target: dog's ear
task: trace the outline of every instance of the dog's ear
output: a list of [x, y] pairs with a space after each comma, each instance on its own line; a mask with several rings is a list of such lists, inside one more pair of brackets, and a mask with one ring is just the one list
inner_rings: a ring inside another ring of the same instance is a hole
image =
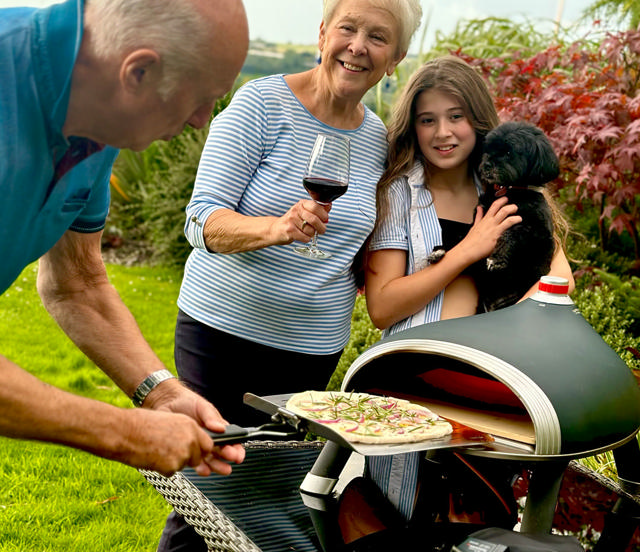
[[[530, 176], [532, 180], [538, 180], [537, 185], [543, 185], [553, 180], [559, 176], [559, 160], [550, 141], [542, 130], [536, 129], [535, 138], [532, 144], [534, 151], [530, 159], [531, 164], [530, 169]], [[535, 182], [530, 183], [535, 185]]]

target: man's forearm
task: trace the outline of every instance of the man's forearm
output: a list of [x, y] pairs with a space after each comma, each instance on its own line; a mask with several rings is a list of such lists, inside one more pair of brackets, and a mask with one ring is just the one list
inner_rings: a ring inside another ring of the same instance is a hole
[[59, 296], [43, 295], [43, 302], [51, 315], [74, 343], [122, 389], [128, 396], [132, 396], [136, 388], [149, 374], [165, 367], [145, 340], [133, 316], [121, 300], [115, 289], [108, 283], [102, 283], [93, 288]]
[[135, 320], [108, 279], [100, 250], [100, 234], [80, 234], [68, 231], [51, 250], [40, 259], [37, 284], [44, 306], [74, 343], [110, 377], [129, 397], [149, 373], [165, 368], [145, 340]]
[[242, 450], [231, 446], [215, 452], [211, 440], [194, 419], [186, 415], [142, 408], [121, 408], [66, 392], [39, 380], [4, 357], [0, 356], [0, 377], [3, 384], [0, 388], [0, 436], [54, 443], [71, 447], [134, 467], [154, 470], [168, 476], [188, 465], [206, 476], [213, 470], [227, 475], [230, 471], [227, 461], [242, 461]]
[[74, 395], [61, 390], [38, 379], [4, 357], [0, 356], [0, 377], [3, 383], [0, 387], [0, 432], [3, 436], [33, 440], [53, 442], [107, 455], [107, 451], [117, 449], [116, 432], [112, 430], [117, 427], [121, 428], [125, 418], [120, 415], [120, 409], [107, 404]]

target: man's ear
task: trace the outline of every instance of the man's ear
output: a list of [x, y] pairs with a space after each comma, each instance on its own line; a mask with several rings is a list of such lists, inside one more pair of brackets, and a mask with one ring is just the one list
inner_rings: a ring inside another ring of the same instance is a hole
[[405, 58], [407, 52], [403, 52], [399, 54], [399, 55], [387, 68], [386, 73], [389, 77], [390, 76], [394, 73], [395, 69], [400, 62]]
[[151, 86], [155, 87], [160, 80], [161, 74], [161, 69], [160, 56], [155, 50], [149, 49], [139, 49], [128, 54], [122, 62], [120, 70], [120, 80], [123, 86], [128, 92], [135, 93]]

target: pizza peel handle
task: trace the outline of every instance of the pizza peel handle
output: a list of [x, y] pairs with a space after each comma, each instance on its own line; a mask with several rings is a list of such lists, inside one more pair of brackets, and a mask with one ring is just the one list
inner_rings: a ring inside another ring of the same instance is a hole
[[225, 426], [225, 432], [219, 433], [208, 431], [207, 432], [213, 440], [214, 444], [219, 445], [238, 443], [246, 440], [252, 428], [245, 428], [232, 424]]
[[286, 409], [287, 400], [293, 395], [291, 394], [276, 395], [261, 397], [246, 392], [243, 398], [244, 403], [263, 412], [267, 413], [290, 424], [300, 431], [307, 431], [335, 442], [341, 446], [347, 448], [354, 450], [353, 444], [344, 439], [339, 433], [322, 424]]

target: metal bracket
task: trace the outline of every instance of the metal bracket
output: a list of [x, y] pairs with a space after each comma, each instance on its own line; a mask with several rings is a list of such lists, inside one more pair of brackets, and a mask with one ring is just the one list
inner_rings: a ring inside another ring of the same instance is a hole
[[300, 487], [300, 491], [308, 494], [324, 496], [329, 496], [332, 492], [336, 485], [338, 480], [313, 474], [314, 473], [307, 473]]

